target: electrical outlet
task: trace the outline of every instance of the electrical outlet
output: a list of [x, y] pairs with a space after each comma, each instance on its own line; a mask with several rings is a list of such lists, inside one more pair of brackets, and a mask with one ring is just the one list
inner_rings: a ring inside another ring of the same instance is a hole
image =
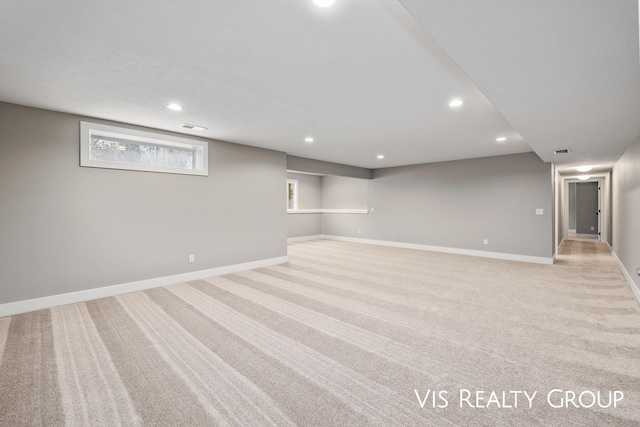
[[538, 209], [540, 208], [536, 209], [536, 215], [542, 215], [544, 214], [544, 210], [542, 209]]
[[488, 239], [484, 239], [483, 242], [484, 245], [488, 245]]
[[362, 232], [362, 231], [360, 228], [358, 231], [358, 234], [361, 234]]
[[371, 214], [372, 213], [374, 212], [374, 208], [372, 207], [370, 210]]
[[195, 261], [195, 255], [189, 255], [189, 263], [194, 263]]
[[594, 231], [595, 230], [594, 226], [591, 226], [591, 231]]

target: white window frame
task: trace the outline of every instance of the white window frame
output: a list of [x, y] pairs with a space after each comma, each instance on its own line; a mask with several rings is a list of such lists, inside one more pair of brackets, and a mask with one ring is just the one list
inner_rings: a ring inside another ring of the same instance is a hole
[[[80, 150], [80, 166], [87, 167], [153, 172], [204, 176], [208, 176], [208, 142], [177, 137], [94, 123], [81, 121]], [[91, 138], [95, 135], [114, 138], [120, 138], [152, 145], [190, 150], [194, 150], [194, 169], [186, 169], [125, 163], [99, 161], [91, 159]]]
[[[286, 191], [287, 197], [286, 196], [287, 206], [287, 211], [294, 211], [298, 210], [298, 180], [294, 179], [287, 179]], [[294, 206], [293, 208], [289, 208], [289, 188], [290, 184], [293, 184], [294, 191], [293, 192], [293, 202]]]

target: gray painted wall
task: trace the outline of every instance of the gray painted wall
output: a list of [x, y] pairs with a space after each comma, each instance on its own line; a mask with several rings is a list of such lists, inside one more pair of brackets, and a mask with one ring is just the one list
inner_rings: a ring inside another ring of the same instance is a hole
[[371, 180], [352, 178], [329, 176], [324, 176], [322, 179], [322, 207], [325, 209], [368, 209], [368, 191]]
[[576, 183], [568, 183], [569, 191], [569, 223], [568, 227], [572, 230], [576, 230]]
[[576, 183], [576, 216], [576, 233], [583, 234], [597, 235], [598, 231], [598, 217], [596, 213], [598, 209], [598, 182], [583, 182], [581, 183]]
[[[367, 209], [369, 206], [369, 193], [373, 180], [331, 176], [323, 176], [322, 207], [328, 209]], [[363, 230], [367, 228], [369, 218], [367, 214], [352, 214], [328, 213], [322, 215], [322, 228], [323, 234], [329, 235], [366, 238], [361, 234]]]
[[[296, 179], [298, 182], [298, 209], [319, 209], [323, 206], [321, 200], [322, 194], [322, 177], [314, 175], [287, 173], [287, 179]], [[307, 236], [316, 236], [322, 234], [321, 214], [287, 214], [288, 238], [302, 237]]]
[[[147, 129], [62, 113], [0, 103], [0, 303], [6, 303], [277, 257], [286, 256], [287, 219], [285, 209], [286, 154], [278, 152], [209, 140], [209, 177], [204, 177], [79, 167], [79, 121], [84, 120], [137, 129]], [[195, 254], [196, 263], [188, 263], [189, 254]]]
[[[549, 258], [553, 257], [552, 186], [551, 165], [543, 162], [533, 153], [520, 154], [374, 170], [373, 179], [365, 186], [351, 187], [352, 195], [345, 194], [345, 188], [337, 184], [323, 187], [323, 200], [361, 200], [366, 196], [369, 206], [375, 211], [367, 215], [323, 215], [323, 233], [332, 235], [496, 252]], [[535, 215], [536, 208], [544, 208], [544, 215]], [[339, 197], [329, 194], [334, 191], [340, 191]], [[485, 238], [489, 240], [489, 245], [482, 244]], [[331, 181], [346, 180], [334, 177]]]
[[635, 272], [640, 266], [640, 211], [640, 138], [638, 138], [614, 166], [612, 183], [613, 191], [613, 247], [614, 251], [632, 278], [638, 289], [640, 289], [640, 278]]

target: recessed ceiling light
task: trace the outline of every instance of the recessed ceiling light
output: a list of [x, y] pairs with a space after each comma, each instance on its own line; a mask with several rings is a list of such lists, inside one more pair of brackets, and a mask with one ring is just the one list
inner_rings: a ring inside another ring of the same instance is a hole
[[459, 99], [455, 99], [451, 101], [450, 100], [449, 106], [452, 107], [457, 107], [463, 105], [463, 101]]
[[335, 0], [313, 0], [313, 1], [316, 6], [324, 8], [332, 6], [335, 2]]
[[590, 171], [593, 167], [594, 166], [582, 166], [580, 167], [576, 167], [575, 169], [580, 172], [586, 172]]
[[122, 151], [126, 151], [127, 149], [126, 145], [119, 145], [117, 148], [117, 150]]
[[584, 181], [589, 179], [591, 177], [588, 175], [582, 175], [577, 177], [578, 179]]
[[168, 103], [167, 108], [168, 108], [175, 111], [179, 111], [183, 110], [183, 107], [181, 105], [173, 103], [169, 104]]
[[306, 137], [305, 140], [305, 142], [309, 143], [314, 142], [314, 138], [310, 137]]
[[381, 154], [379, 155], [377, 155], [377, 159], [384, 159], [385, 156]]
[[496, 138], [497, 143], [498, 142], [502, 142], [506, 141], [507, 138], [505, 137], [500, 137]]

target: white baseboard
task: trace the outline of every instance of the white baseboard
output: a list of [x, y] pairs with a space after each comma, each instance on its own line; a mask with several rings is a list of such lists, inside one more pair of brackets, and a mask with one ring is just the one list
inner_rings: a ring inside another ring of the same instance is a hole
[[575, 237], [580, 238], [584, 238], [598, 240], [599, 236], [596, 234], [590, 234], [582, 233], [580, 234], [576, 233]]
[[617, 262], [620, 269], [628, 283], [631, 290], [640, 305], [640, 288], [635, 283], [632, 278], [632, 277], [618, 257], [616, 253], [612, 251], [612, 256]]
[[303, 209], [287, 210], [287, 214], [348, 214], [368, 214], [368, 209], [366, 208], [364, 209]]
[[274, 258], [261, 260], [204, 270], [121, 284], [51, 296], [3, 304], [0, 305], [0, 317], [8, 316], [68, 304], [80, 302], [132, 292], [138, 291], [201, 279], [264, 267], [288, 262], [288, 255]]
[[398, 242], [374, 240], [327, 235], [322, 235], [323, 239], [369, 244], [402, 248], [437, 252], [481, 257], [541, 264], [553, 264], [553, 257], [548, 257], [550, 258], [503, 253], [454, 248], [416, 244]]
[[316, 240], [322, 239], [324, 237], [321, 235], [311, 235], [309, 236], [304, 236], [289, 238], [287, 239], [287, 243], [292, 243], [305, 241]]

